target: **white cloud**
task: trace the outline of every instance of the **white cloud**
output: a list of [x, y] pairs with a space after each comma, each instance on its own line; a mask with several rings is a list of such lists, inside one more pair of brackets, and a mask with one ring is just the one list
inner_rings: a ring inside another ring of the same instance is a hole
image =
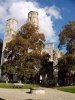
[[[46, 38], [46, 40], [50, 40], [51, 42], [51, 36], [53, 40], [53, 34], [55, 34], [55, 30], [53, 28], [53, 22], [52, 17], [53, 15], [55, 19], [61, 19], [62, 18], [60, 14], [59, 10], [57, 10], [55, 6], [49, 7], [44, 7], [42, 8], [38, 5], [40, 4], [34, 1], [36, 0], [10, 0], [10, 1], [7, 5], [7, 2], [5, 2], [5, 5], [2, 9], [4, 10], [1, 10], [2, 16], [1, 15], [2, 19], [2, 23], [0, 23], [1, 28], [3, 26], [4, 28], [3, 24], [4, 26], [3, 22], [4, 24], [6, 19], [7, 20], [9, 18], [14, 18], [18, 20], [18, 22], [19, 26], [20, 26], [26, 22], [28, 16], [28, 12], [34, 10], [32, 11], [37, 11], [39, 14], [39, 21], [40, 31], [45, 34]], [[0, 29], [1, 32], [3, 30], [1, 29]], [[7, 1], [9, 0], [4, 0]], [[52, 13], [51, 11], [52, 9]], [[47, 15], [48, 14], [50, 15]]]
[[52, 6], [50, 7], [46, 7], [46, 11], [48, 15], [49, 14], [55, 18], [56, 19], [62, 19], [62, 17], [59, 10], [56, 6]]
[[4, 32], [4, 18], [6, 15], [6, 8], [0, 5], [0, 33], [3, 32]]
[[0, 18], [3, 18], [4, 17], [6, 13], [6, 9], [2, 6], [0, 6]]

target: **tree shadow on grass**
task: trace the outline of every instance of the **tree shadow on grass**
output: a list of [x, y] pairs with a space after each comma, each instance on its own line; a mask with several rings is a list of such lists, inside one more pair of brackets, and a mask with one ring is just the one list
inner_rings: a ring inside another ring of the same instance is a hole
[[0, 100], [4, 100], [6, 99], [0, 98]]

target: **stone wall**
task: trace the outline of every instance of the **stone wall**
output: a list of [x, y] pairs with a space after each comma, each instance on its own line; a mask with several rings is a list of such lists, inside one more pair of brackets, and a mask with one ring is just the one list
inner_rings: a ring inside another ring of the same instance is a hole
[[5, 60], [4, 57], [4, 52], [6, 45], [6, 43], [10, 42], [12, 39], [14, 34], [15, 36], [17, 29], [17, 21], [14, 19], [8, 19], [6, 23], [5, 34], [4, 35], [3, 46], [2, 51], [1, 64], [2, 65]]
[[30, 22], [30, 23], [35, 25], [37, 27], [39, 25], [38, 12], [34, 11], [30, 11], [28, 14], [28, 22]]

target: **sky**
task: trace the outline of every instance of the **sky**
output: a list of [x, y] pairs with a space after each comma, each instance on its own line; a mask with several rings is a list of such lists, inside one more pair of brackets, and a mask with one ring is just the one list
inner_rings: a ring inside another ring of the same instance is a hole
[[6, 20], [10, 18], [12, 18], [17, 19], [18, 23], [18, 28], [26, 22], [28, 17], [28, 12], [31, 11], [37, 11], [39, 14], [39, 22], [40, 32], [44, 33], [46, 40], [46, 42], [53, 42], [55, 43], [55, 47], [56, 49], [59, 43], [59, 38], [58, 36], [60, 32], [61, 31], [63, 26], [71, 21], [75, 20], [75, 0], [0, 0], [0, 38], [3, 39], [4, 37], [5, 30]]

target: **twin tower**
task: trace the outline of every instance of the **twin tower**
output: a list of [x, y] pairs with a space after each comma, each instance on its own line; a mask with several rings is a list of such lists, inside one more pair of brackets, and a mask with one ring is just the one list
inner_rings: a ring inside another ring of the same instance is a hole
[[[10, 42], [12, 39], [14, 34], [15, 36], [17, 29], [17, 23], [18, 25], [17, 20], [13, 19], [8, 19], [6, 23], [5, 35], [4, 36], [3, 47], [2, 52], [1, 65], [2, 65], [5, 60], [4, 56], [4, 52], [6, 45], [6, 43]], [[35, 26], [39, 26], [39, 23], [38, 12], [34, 11], [30, 11], [28, 14], [28, 22], [29, 22], [35, 25]]]

